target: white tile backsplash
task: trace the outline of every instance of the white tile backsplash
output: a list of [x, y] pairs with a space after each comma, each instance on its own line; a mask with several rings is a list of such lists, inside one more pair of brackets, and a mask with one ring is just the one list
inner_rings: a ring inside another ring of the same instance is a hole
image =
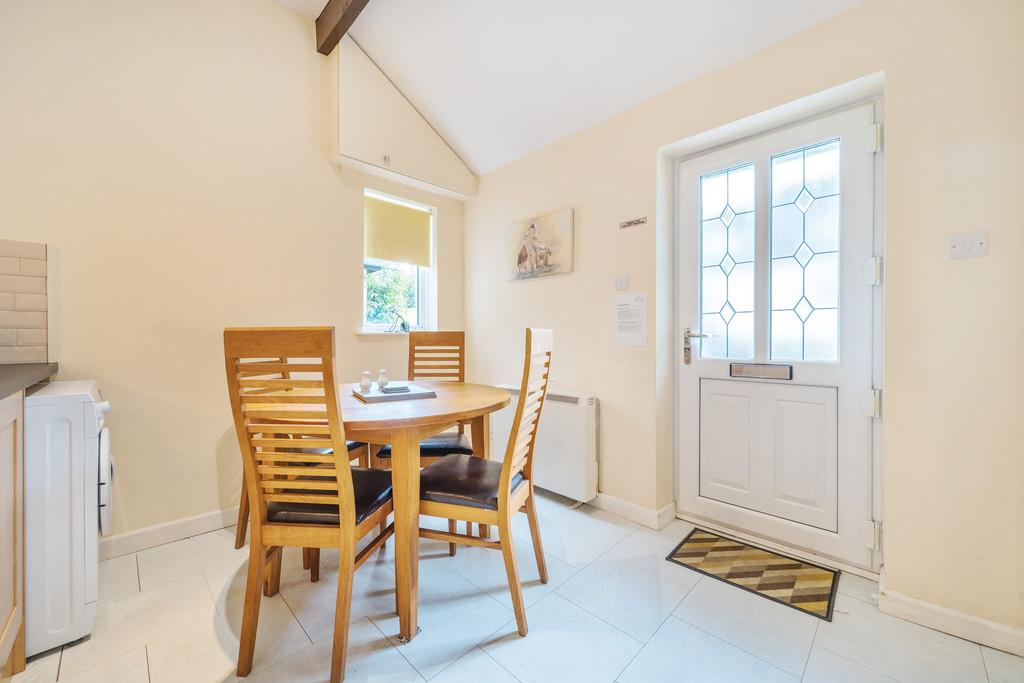
[[0, 239], [0, 363], [44, 362], [48, 360], [47, 339], [47, 249], [45, 244], [4, 240]]

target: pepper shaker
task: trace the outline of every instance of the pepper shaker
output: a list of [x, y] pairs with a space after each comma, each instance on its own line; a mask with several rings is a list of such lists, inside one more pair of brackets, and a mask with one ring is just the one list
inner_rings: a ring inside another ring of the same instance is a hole
[[363, 370], [361, 378], [359, 385], [360, 389], [365, 393], [370, 391], [373, 383], [370, 370]]

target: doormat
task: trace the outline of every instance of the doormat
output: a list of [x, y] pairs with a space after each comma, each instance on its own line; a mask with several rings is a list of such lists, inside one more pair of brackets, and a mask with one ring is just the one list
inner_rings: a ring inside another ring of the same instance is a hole
[[840, 572], [822, 567], [723, 537], [695, 527], [665, 559], [825, 620], [831, 621]]

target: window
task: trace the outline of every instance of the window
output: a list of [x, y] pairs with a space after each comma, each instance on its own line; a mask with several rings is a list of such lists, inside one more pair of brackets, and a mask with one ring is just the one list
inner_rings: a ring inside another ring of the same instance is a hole
[[435, 210], [431, 207], [366, 189], [364, 196], [364, 236], [363, 331], [396, 332], [436, 328], [436, 275], [434, 265]]
[[771, 351], [771, 360], [838, 361], [840, 186], [839, 170], [840, 144], [838, 139], [773, 156], [771, 162]]
[[755, 206], [754, 163], [744, 165], [703, 176], [700, 181], [701, 227], [701, 331], [710, 335], [702, 346], [702, 356], [712, 358], [749, 359], [754, 356], [754, 286]]

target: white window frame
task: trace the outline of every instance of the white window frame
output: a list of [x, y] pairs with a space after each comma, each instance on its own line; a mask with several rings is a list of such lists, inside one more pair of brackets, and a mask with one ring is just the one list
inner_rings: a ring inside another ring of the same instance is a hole
[[[364, 198], [369, 197], [429, 212], [430, 216], [430, 256], [432, 267], [415, 266], [417, 270], [417, 317], [420, 325], [410, 326], [410, 330], [437, 330], [437, 210], [433, 206], [386, 193], [370, 188], [364, 188]], [[370, 323], [366, 322], [366, 271], [364, 266], [368, 263], [389, 264], [394, 262], [366, 257], [364, 246], [362, 263], [363, 271], [363, 285], [361, 289], [361, 332], [374, 334], [391, 333], [392, 324]]]

